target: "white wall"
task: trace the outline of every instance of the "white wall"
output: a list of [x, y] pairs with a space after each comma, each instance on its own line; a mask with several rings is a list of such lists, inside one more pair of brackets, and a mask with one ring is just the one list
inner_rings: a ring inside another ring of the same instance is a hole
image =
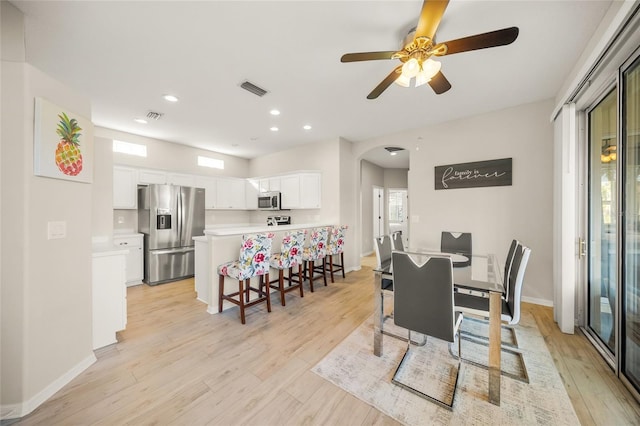
[[408, 169], [398, 169], [396, 168], [392, 169], [384, 168], [384, 187], [387, 189], [404, 189], [408, 188]]
[[[100, 169], [96, 176], [96, 184], [100, 185], [106, 191], [97, 193], [102, 201], [94, 201], [94, 214], [96, 221], [94, 225], [94, 236], [110, 236], [113, 230], [130, 230], [137, 231], [137, 212], [133, 210], [112, 210], [112, 169], [114, 164], [136, 167], [207, 176], [249, 177], [249, 160], [156, 139], [136, 135], [107, 128], [96, 127], [96, 148], [100, 150], [102, 154], [96, 162], [96, 168]], [[205, 216], [205, 224], [210, 225], [218, 223], [246, 223], [250, 221], [250, 213], [246, 211], [225, 211], [219, 210], [213, 211], [207, 210]], [[147, 157], [140, 157], [112, 152], [112, 139], [147, 145]], [[223, 160], [226, 167], [222, 170], [203, 167], [197, 165], [197, 158], [200, 155]]]
[[[312, 170], [322, 172], [322, 209], [294, 210], [287, 212], [292, 218], [293, 223], [305, 223], [321, 221], [338, 222], [340, 218], [340, 139], [336, 138], [322, 143], [307, 144], [290, 149], [252, 159], [250, 163], [250, 177], [270, 176], [288, 173], [298, 170]], [[266, 223], [266, 217], [274, 213], [257, 211], [251, 213], [251, 222]]]
[[[0, 354], [1, 362], [1, 402], [3, 418], [25, 415], [95, 360], [92, 349], [91, 240], [92, 185], [33, 175], [33, 143], [34, 97], [43, 97], [82, 116], [91, 117], [90, 100], [55, 81], [15, 56], [6, 58], [3, 51], [2, 62], [2, 179], [2, 205], [12, 207], [2, 211], [2, 330]], [[7, 1], [1, 2], [3, 49], [7, 29], [21, 29], [22, 15]], [[48, 221], [66, 221], [67, 238], [47, 240], [47, 225]], [[6, 38], [21, 43], [21, 38], [13, 34]], [[85, 140], [84, 144], [92, 144], [93, 140]]]
[[[438, 125], [374, 139], [355, 145], [356, 158], [376, 146], [395, 145], [411, 150], [408, 184], [410, 201], [410, 239], [416, 246], [439, 247], [441, 230], [473, 232], [473, 250], [478, 253], [496, 253], [502, 260], [506, 255], [511, 239], [517, 238], [533, 249], [526, 274], [523, 295], [527, 300], [550, 305], [553, 299], [552, 276], [552, 221], [553, 127], [549, 120], [553, 103], [549, 100], [484, 114]], [[513, 185], [505, 187], [473, 188], [435, 191], [434, 186], [434, 166], [513, 157]], [[405, 141], [415, 141], [422, 137], [417, 151], [414, 142], [410, 145]]]

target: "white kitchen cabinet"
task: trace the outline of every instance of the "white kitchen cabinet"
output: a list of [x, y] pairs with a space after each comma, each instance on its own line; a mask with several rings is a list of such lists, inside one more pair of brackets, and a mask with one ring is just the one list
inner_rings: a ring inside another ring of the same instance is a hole
[[126, 285], [129, 286], [137, 285], [142, 283], [143, 275], [143, 234], [136, 234], [132, 235], [122, 235], [114, 236], [113, 240], [115, 245], [120, 248], [124, 248], [130, 250], [126, 257]]
[[247, 210], [256, 210], [258, 207], [258, 190], [257, 181], [246, 179], [245, 182], [245, 202], [246, 200], [245, 206]]
[[216, 208], [221, 209], [246, 209], [245, 186], [245, 179], [231, 178], [217, 178], [216, 199]]
[[171, 173], [167, 173], [167, 183], [170, 184], [175, 185], [192, 187], [196, 187], [196, 176], [191, 174]]
[[94, 251], [92, 262], [92, 315], [93, 349], [97, 349], [117, 342], [116, 332], [125, 329], [127, 320], [126, 277], [126, 251], [113, 248], [109, 250]]
[[260, 193], [269, 192], [270, 190], [270, 183], [268, 178], [263, 178], [265, 179], [259, 179], [258, 182], [258, 192]]
[[309, 209], [321, 208], [322, 191], [321, 188], [321, 173], [300, 173], [300, 208]]
[[217, 178], [211, 177], [197, 176], [195, 182], [195, 186], [201, 188], [205, 188], [205, 209], [215, 209], [217, 206]]
[[137, 170], [132, 168], [120, 166], [114, 166], [113, 171], [113, 209], [137, 209], [137, 183], [138, 181]]
[[274, 191], [281, 191], [281, 177], [277, 176], [279, 177], [273, 177], [269, 178], [269, 191], [273, 192]]
[[138, 169], [138, 183], [143, 185], [154, 184], [167, 184], [167, 173], [163, 171], [159, 170], [143, 169]]
[[288, 176], [283, 176], [280, 178], [281, 192], [281, 209], [296, 209], [300, 208], [300, 175], [290, 175]]

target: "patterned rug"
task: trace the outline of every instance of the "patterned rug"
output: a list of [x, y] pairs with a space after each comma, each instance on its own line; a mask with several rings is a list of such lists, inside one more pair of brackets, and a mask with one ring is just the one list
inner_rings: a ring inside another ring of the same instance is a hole
[[[524, 313], [516, 330], [518, 345], [528, 373], [529, 383], [502, 375], [501, 385], [501, 403], [499, 407], [488, 402], [488, 371], [469, 363], [462, 363], [452, 412], [393, 384], [391, 380], [406, 349], [406, 342], [384, 335], [383, 355], [379, 357], [373, 356], [373, 320], [369, 318], [312, 369], [315, 373], [402, 423], [408, 425], [440, 424], [521, 425], [537, 424], [570, 425], [580, 425], [577, 417], [550, 355], [533, 319], [528, 313]], [[457, 367], [457, 360], [451, 357], [447, 343], [436, 339], [429, 339], [427, 345], [420, 347], [413, 346], [408, 366], [400, 371], [401, 379], [422, 391], [443, 400], [450, 396]], [[462, 353], [464, 358], [477, 356], [476, 352], [483, 346], [463, 339]], [[507, 357], [503, 351], [503, 361]]]

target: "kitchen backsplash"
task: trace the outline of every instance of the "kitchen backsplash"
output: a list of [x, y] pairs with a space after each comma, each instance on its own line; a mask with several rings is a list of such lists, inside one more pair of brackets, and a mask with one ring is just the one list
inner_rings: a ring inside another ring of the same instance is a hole
[[[320, 221], [319, 210], [307, 210], [273, 211], [270, 212], [262, 211], [222, 210], [205, 210], [205, 226], [220, 224], [240, 224], [253, 223], [266, 224], [266, 220], [267, 216], [278, 215], [289, 215], [293, 224], [300, 223], [312, 223]], [[138, 232], [137, 214], [137, 210], [113, 210], [113, 228], [115, 233], [126, 231]]]

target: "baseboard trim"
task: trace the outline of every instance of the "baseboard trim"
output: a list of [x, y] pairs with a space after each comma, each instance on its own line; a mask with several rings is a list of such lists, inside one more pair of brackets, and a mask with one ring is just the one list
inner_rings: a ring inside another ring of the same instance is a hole
[[527, 297], [523, 296], [522, 297], [522, 301], [529, 303], [545, 306], [549, 307], [553, 307], [554, 306], [553, 301], [544, 299]]
[[370, 251], [366, 253], [363, 253], [362, 252], [361, 257], [366, 257], [373, 254], [374, 252], [375, 251]]
[[55, 380], [35, 395], [30, 400], [17, 404], [0, 405], [1, 420], [20, 418], [29, 414], [50, 398], [57, 392], [70, 382], [90, 366], [98, 360], [93, 352], [92, 353], [64, 374]]

